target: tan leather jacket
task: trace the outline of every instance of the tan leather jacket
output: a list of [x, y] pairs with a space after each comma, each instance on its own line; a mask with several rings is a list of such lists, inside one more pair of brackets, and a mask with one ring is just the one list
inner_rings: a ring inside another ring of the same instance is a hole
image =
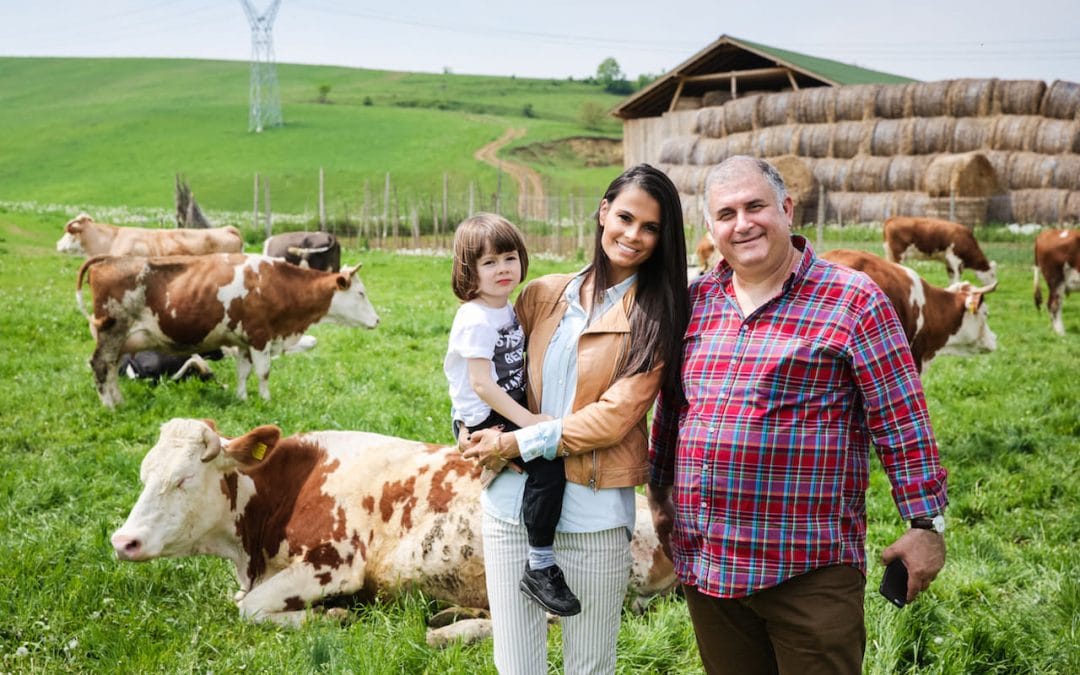
[[[630, 287], [619, 305], [610, 309], [583, 332], [578, 343], [578, 380], [571, 414], [563, 418], [563, 431], [558, 453], [565, 456], [566, 477], [569, 481], [597, 488], [628, 487], [644, 483], [648, 476], [648, 440], [646, 416], [658, 393], [662, 375], [662, 365], [645, 373], [614, 379], [623, 362], [629, 341], [629, 314], [633, 304], [636, 287]], [[567, 308], [563, 295], [574, 274], [552, 274], [532, 281], [524, 288], [514, 307], [527, 339], [527, 387], [529, 410], [539, 411], [542, 388], [542, 363], [551, 338]]]

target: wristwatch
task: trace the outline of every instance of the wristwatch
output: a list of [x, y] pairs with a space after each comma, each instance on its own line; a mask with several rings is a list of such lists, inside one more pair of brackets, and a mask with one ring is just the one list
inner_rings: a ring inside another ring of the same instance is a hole
[[943, 514], [935, 514], [937, 515], [919, 517], [915, 518], [910, 521], [910, 526], [913, 528], [929, 530], [942, 534], [945, 532], [945, 520]]

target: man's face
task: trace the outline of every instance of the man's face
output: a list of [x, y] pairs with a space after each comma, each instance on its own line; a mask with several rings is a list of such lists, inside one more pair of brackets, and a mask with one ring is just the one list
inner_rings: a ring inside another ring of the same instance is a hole
[[768, 274], [786, 261], [791, 250], [790, 231], [794, 204], [789, 196], [778, 204], [775, 192], [762, 174], [754, 166], [747, 166], [730, 175], [725, 181], [711, 185], [707, 196], [711, 220], [710, 231], [718, 250], [741, 277], [752, 277]]

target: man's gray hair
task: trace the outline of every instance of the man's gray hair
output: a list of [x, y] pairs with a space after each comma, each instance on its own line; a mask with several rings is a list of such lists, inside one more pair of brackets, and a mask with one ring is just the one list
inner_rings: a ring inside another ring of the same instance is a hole
[[788, 195], [784, 181], [777, 168], [766, 160], [745, 155], [736, 155], [728, 158], [713, 167], [707, 175], [704, 186], [704, 192], [705, 198], [703, 206], [707, 223], [713, 223], [713, 216], [710, 212], [709, 197], [713, 186], [724, 184], [742, 173], [748, 165], [753, 166], [766, 180], [772, 188], [777, 200], [777, 205], [780, 209]]

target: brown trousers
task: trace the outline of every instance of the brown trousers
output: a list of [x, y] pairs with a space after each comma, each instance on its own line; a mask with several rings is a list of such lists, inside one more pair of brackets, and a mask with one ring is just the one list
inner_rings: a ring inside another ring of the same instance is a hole
[[701, 658], [707, 673], [816, 675], [820, 674], [860, 674], [866, 638], [863, 604], [865, 577], [857, 568], [840, 565], [818, 569], [742, 598], [724, 599], [701, 594], [694, 585], [683, 587]]

